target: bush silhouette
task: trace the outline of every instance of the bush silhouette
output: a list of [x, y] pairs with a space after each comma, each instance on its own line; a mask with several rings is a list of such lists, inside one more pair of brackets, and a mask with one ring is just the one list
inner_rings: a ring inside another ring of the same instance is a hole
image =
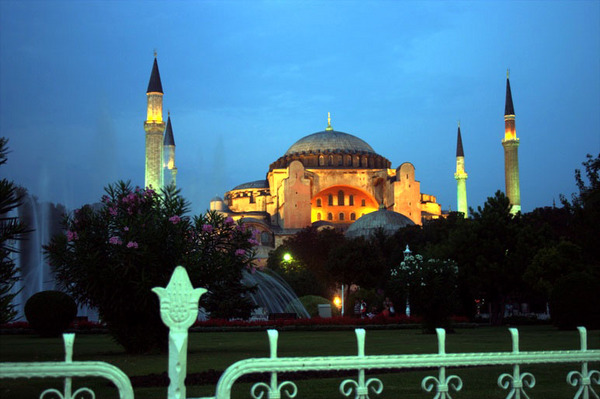
[[561, 329], [570, 329], [580, 326], [584, 326], [590, 329], [595, 329], [600, 328], [600, 287], [600, 281], [586, 273], [572, 273], [559, 279], [554, 288], [550, 300], [550, 304], [551, 316], [554, 324]]
[[26, 303], [24, 311], [27, 319], [32, 328], [43, 337], [54, 337], [58, 336], [66, 330], [77, 314], [77, 306], [74, 300], [68, 295], [59, 291], [43, 291], [37, 293], [30, 297]]

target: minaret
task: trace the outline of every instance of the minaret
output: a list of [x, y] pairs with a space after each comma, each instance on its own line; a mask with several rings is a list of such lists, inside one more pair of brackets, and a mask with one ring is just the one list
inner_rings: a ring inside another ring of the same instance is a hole
[[462, 212], [464, 217], [467, 218], [468, 216], [467, 193], [466, 188], [466, 181], [468, 176], [466, 172], [465, 173], [464, 154], [461, 134], [460, 125], [459, 121], [458, 126], [457, 140], [456, 159], [456, 171], [454, 176], [457, 181], [457, 211]]
[[502, 144], [504, 148], [505, 168], [505, 192], [510, 202], [511, 208], [510, 213], [515, 214], [521, 210], [519, 173], [518, 154], [519, 139], [516, 135], [515, 120], [515, 114], [513, 104], [508, 71], [507, 72], [506, 99], [505, 106], [505, 135]]
[[145, 157], [145, 187], [152, 186], [153, 189], [158, 190], [163, 187], [163, 133], [165, 130], [165, 124], [162, 117], [163, 93], [161, 81], [155, 51], [154, 58], [154, 62], [147, 91], [147, 119], [144, 124], [144, 129], [146, 133], [146, 141], [145, 146], [146, 150]]
[[171, 185], [176, 186], [176, 179], [177, 169], [175, 165], [175, 145], [171, 122], [170, 115], [170, 111], [168, 115], [167, 127], [165, 132], [163, 145], [165, 157], [164, 162], [164, 185], [167, 186]]

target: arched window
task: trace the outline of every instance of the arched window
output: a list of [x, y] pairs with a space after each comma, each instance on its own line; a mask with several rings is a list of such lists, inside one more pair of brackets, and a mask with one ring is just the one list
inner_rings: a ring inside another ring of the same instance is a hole
[[338, 193], [338, 204], [339, 206], [343, 206], [344, 204], [344, 192], [341, 190], [339, 190]]
[[356, 215], [355, 213], [351, 213], [350, 218], [352, 221], [356, 220]]
[[329, 166], [333, 166], [334, 162], [333, 159], [333, 155], [329, 155], [328, 160], [328, 164]]
[[332, 213], [328, 213], [327, 218], [329, 221], [333, 220], [333, 216]]
[[333, 196], [334, 195], [330, 194], [328, 196], [328, 204], [329, 206], [333, 206]]
[[339, 166], [343, 166], [343, 159], [342, 155], [338, 155], [337, 158], [337, 165]]
[[353, 161], [353, 167], [359, 167], [360, 165], [360, 160], [359, 156], [354, 156]]
[[349, 195], [349, 205], [352, 206], [354, 205], [354, 197], [353, 195]]
[[352, 159], [350, 155], [346, 155], [345, 158], [345, 166], [351, 166], [352, 163]]
[[264, 230], [261, 234], [261, 245], [265, 246], [270, 245], [271, 241], [271, 237], [269, 233], [265, 231]]
[[367, 156], [363, 156], [362, 159], [362, 165], [360, 166], [364, 167], [368, 167], [368, 161]]
[[339, 220], [342, 221], [344, 220], [344, 213], [339, 213]]
[[325, 166], [325, 159], [323, 155], [320, 155], [319, 158], [319, 166]]
[[361, 206], [364, 207], [366, 206], [366, 201], [365, 199], [361, 199]]
[[316, 206], [318, 207], [322, 207], [322, 201], [319, 197], [316, 201]]
[[321, 212], [317, 213], [317, 220], [319, 220], [320, 222], [321, 218], [321, 213], [319, 213]]

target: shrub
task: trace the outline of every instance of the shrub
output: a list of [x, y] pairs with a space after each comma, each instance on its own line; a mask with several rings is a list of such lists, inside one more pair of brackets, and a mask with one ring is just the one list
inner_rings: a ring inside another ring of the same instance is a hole
[[158, 349], [167, 350], [167, 330], [160, 318], [158, 297], [150, 290], [154, 287], [166, 287], [175, 266], [182, 265], [186, 268], [194, 287], [208, 288], [208, 293], [202, 296], [200, 304], [215, 317], [230, 318], [248, 318], [254, 306], [244, 294], [252, 290], [241, 283], [242, 269], [252, 269], [253, 254], [252, 247], [256, 242], [253, 231], [215, 212], [190, 218], [186, 215], [188, 204], [172, 186], [158, 193], [151, 189], [132, 188], [128, 183], [121, 182], [108, 188], [100, 206], [83, 206], [65, 219], [65, 232], [54, 236], [44, 248], [61, 288], [70, 293], [79, 302], [96, 308], [112, 337], [130, 353], [140, 353]]
[[58, 291], [43, 291], [35, 294], [28, 299], [24, 309], [26, 317], [31, 327], [43, 337], [54, 337], [58, 336], [66, 330], [74, 319], [77, 313], [77, 306], [74, 300], [68, 294]]
[[571, 329], [581, 325], [591, 329], [600, 328], [600, 281], [586, 273], [572, 273], [559, 279], [554, 288], [550, 300], [550, 306], [552, 321], [559, 329]]
[[335, 315], [335, 311], [337, 308], [327, 299], [323, 297], [314, 295], [308, 295], [298, 298], [298, 299], [307, 311], [311, 317], [315, 317], [319, 316], [318, 309], [318, 305], [323, 304], [330, 304], [332, 311], [332, 315]]

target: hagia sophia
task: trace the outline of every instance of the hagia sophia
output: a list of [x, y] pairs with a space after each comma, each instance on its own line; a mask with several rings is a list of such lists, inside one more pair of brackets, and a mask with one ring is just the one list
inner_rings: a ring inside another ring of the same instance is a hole
[[[281, 244], [285, 238], [310, 225], [320, 228], [337, 228], [345, 231], [348, 237], [365, 236], [380, 228], [392, 233], [399, 228], [409, 225], [421, 225], [424, 221], [446, 216], [434, 195], [421, 192], [413, 164], [405, 162], [393, 169], [389, 160], [377, 152], [364, 140], [351, 134], [334, 130], [329, 114], [325, 130], [310, 134], [294, 142], [285, 153], [269, 165], [266, 178], [240, 184], [225, 193], [223, 198], [215, 196], [210, 203], [210, 209], [244, 222], [260, 232], [260, 244], [257, 250], [258, 259], [266, 257], [269, 251]], [[147, 92], [147, 119], [144, 124], [146, 135], [145, 185], [159, 188], [176, 183], [175, 143], [169, 115], [166, 125], [162, 117], [163, 91], [155, 53], [153, 66]], [[507, 73], [505, 113], [505, 134], [502, 144], [504, 148], [506, 194], [511, 204], [511, 213], [520, 212], [520, 197], [518, 159], [519, 140], [516, 135], [514, 110], [509, 78]], [[457, 135], [456, 168], [454, 176], [457, 182], [457, 211], [468, 216], [465, 162], [459, 123]]]

